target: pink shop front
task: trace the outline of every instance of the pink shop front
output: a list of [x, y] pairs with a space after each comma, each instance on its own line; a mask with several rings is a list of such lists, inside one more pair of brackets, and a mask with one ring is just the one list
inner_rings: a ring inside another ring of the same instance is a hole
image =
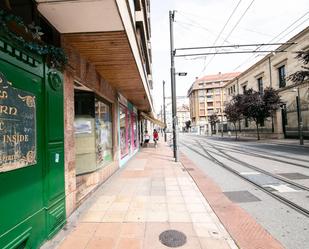
[[139, 147], [138, 116], [137, 109], [128, 101], [123, 98], [119, 102], [119, 134], [120, 156], [119, 154], [120, 162], [120, 168], [137, 152]]

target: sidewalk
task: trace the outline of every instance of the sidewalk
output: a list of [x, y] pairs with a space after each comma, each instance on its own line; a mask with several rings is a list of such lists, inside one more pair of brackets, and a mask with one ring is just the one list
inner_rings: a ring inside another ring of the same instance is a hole
[[65, 228], [51, 241], [45, 244], [42, 248], [81, 249], [93, 249], [97, 248], [112, 249], [152, 249], [169, 248], [161, 243], [160, 240], [166, 239], [165, 243], [169, 242], [173, 243], [180, 242], [181, 237], [175, 237], [173, 241], [170, 237], [159, 237], [161, 233], [167, 230], [176, 230], [181, 232], [186, 236], [185, 245], [176, 248], [185, 249], [234, 249], [238, 248], [216, 216], [195, 183], [181, 163], [175, 163], [172, 157], [172, 150], [164, 143], [160, 142], [157, 148], [144, 148], [122, 169], [117, 172], [92, 195], [75, 213], [69, 220]]

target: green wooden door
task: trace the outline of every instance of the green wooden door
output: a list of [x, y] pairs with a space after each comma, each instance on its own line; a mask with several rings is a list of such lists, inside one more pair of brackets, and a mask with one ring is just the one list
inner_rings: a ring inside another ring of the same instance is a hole
[[45, 65], [40, 57], [25, 52], [21, 49], [8, 43], [5, 39], [0, 37], [0, 173], [0, 248], [38, 248], [40, 244], [58, 231], [65, 221], [64, 190], [64, 160], [63, 137], [63, 95], [61, 74], [51, 70]]

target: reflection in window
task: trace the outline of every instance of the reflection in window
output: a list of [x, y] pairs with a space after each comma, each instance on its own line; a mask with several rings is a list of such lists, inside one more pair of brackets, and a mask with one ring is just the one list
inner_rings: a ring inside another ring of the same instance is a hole
[[104, 163], [112, 161], [112, 125], [111, 110], [110, 106], [100, 101], [96, 100], [95, 107], [96, 129], [96, 136], [97, 164], [101, 166], [103, 162]]
[[122, 157], [126, 155], [128, 153], [127, 142], [127, 129], [126, 131], [127, 123], [127, 110], [126, 108], [121, 106], [120, 109], [120, 145], [121, 155]]
[[285, 65], [284, 65], [278, 68], [279, 87], [279, 88], [284, 87], [286, 86], [285, 73]]

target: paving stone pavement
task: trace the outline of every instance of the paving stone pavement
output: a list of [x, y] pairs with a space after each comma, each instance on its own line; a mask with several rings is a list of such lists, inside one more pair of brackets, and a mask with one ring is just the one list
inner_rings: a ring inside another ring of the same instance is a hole
[[119, 171], [115, 174], [92, 195], [90, 203], [82, 212], [72, 228], [64, 232], [62, 238], [50, 243], [48, 248], [73, 249], [154, 249], [169, 248], [159, 242], [159, 236], [162, 232], [171, 229], [180, 231], [186, 235], [188, 241], [178, 249], [234, 249], [238, 248], [228, 233], [222, 225], [190, 176], [180, 163], [174, 163], [171, 150], [165, 143], [159, 143], [158, 148], [144, 148]]

